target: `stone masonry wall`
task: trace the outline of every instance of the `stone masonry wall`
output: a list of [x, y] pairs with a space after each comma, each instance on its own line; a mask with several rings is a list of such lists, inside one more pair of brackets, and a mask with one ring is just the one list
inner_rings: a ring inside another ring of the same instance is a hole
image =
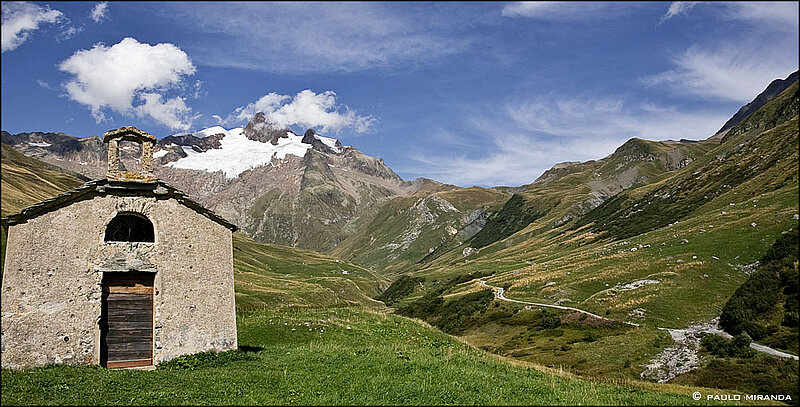
[[[82, 201], [9, 227], [2, 293], [2, 368], [26, 368], [55, 363], [76, 364], [98, 364], [100, 355], [100, 318], [103, 273], [125, 272], [129, 269], [154, 272], [154, 364], [185, 354], [211, 350], [220, 351], [237, 348], [233, 278], [232, 238], [230, 230], [172, 199], [160, 200], [153, 198], [105, 196]], [[154, 225], [156, 243], [104, 243], [105, 226], [117, 213], [130, 211], [144, 214]]]

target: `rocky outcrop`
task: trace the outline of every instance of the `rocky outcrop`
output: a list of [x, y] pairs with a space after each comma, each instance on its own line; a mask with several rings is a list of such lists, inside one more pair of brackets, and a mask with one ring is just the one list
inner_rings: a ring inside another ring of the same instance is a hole
[[[162, 149], [170, 145], [185, 146], [190, 146], [195, 152], [204, 152], [213, 149], [220, 149], [221, 145], [220, 140], [226, 135], [222, 133], [218, 133], [205, 137], [197, 137], [192, 134], [176, 135], [171, 135], [158, 140], [157, 146]], [[186, 157], [185, 153], [182, 157]]]
[[287, 128], [283, 128], [269, 121], [263, 113], [259, 111], [253, 118], [244, 128], [244, 134], [248, 139], [265, 143], [269, 142], [274, 145], [278, 145], [278, 139], [283, 138], [288, 138], [287, 133], [291, 131]]
[[739, 109], [735, 115], [728, 120], [716, 134], [724, 132], [739, 123], [750, 114], [758, 110], [771, 100], [780, 94], [798, 79], [798, 71], [796, 71], [784, 79], [777, 79], [770, 83], [767, 88], [752, 101]]
[[[316, 133], [314, 129], [308, 129], [305, 133], [301, 141], [303, 143], [312, 145], [313, 149], [327, 153], [334, 153], [334, 151], [320, 140], [316, 137]], [[337, 147], [342, 147], [339, 143]]]

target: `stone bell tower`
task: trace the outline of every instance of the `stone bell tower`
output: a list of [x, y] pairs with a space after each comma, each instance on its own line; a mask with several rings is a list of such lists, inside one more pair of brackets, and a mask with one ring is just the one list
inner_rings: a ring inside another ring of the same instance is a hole
[[[131, 126], [128, 126], [108, 131], [104, 134], [103, 141], [108, 144], [108, 169], [107, 176], [108, 180], [123, 181], [148, 182], [156, 180], [153, 170], [153, 148], [156, 142], [155, 137], [143, 131]], [[140, 144], [142, 153], [140, 161], [140, 171], [133, 171], [123, 169], [121, 165], [119, 146], [119, 141], [130, 141]]]

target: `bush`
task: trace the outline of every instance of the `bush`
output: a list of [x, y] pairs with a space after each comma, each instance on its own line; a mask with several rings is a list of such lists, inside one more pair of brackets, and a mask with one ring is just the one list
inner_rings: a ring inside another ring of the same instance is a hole
[[721, 337], [713, 334], [703, 334], [700, 343], [703, 348], [710, 353], [715, 356], [720, 357], [724, 357], [728, 356], [728, 341]]
[[753, 340], [760, 340], [766, 338], [768, 335], [767, 329], [757, 323], [751, 322], [746, 322], [742, 324], [742, 332], [739, 334], [744, 334], [748, 335]]
[[735, 336], [732, 340], [728, 340], [713, 334], [704, 334], [701, 339], [701, 346], [714, 356], [721, 357], [733, 357], [746, 358], [753, 357], [755, 353], [749, 346], [751, 342], [750, 336], [746, 333], [742, 333]]
[[784, 314], [784, 316], [783, 320], [781, 324], [788, 327], [792, 327], [794, 328], [798, 327], [798, 319], [799, 317], [797, 312], [788, 312]]
[[546, 329], [553, 329], [557, 328], [561, 326], [561, 320], [559, 316], [555, 313], [547, 312], [547, 310], [542, 310], [541, 321], [541, 326]]
[[[753, 340], [771, 343], [783, 343], [793, 347], [780, 349], [795, 351], [793, 345], [797, 341], [791, 340], [791, 333], [798, 325], [798, 309], [800, 305], [798, 298], [798, 272], [795, 265], [798, 259], [798, 245], [800, 241], [797, 226], [777, 239], [761, 259], [757, 269], [734, 293], [724, 306], [720, 316], [720, 326], [727, 332], [733, 335], [747, 333]], [[781, 316], [781, 326], [776, 325], [770, 320], [776, 313]]]
[[376, 297], [377, 300], [382, 301], [388, 306], [390, 306], [395, 302], [404, 297], [412, 293], [417, 284], [424, 281], [424, 278], [418, 277], [411, 277], [407, 275], [402, 275], [396, 280], [382, 293]]

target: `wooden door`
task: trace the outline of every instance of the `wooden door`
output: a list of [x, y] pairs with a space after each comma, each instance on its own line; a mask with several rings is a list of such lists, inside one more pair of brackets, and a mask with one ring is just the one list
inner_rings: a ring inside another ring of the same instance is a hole
[[153, 287], [154, 275], [150, 273], [127, 272], [105, 273], [103, 281], [103, 290], [101, 324], [101, 364], [109, 368], [147, 366], [152, 365], [153, 335]]

